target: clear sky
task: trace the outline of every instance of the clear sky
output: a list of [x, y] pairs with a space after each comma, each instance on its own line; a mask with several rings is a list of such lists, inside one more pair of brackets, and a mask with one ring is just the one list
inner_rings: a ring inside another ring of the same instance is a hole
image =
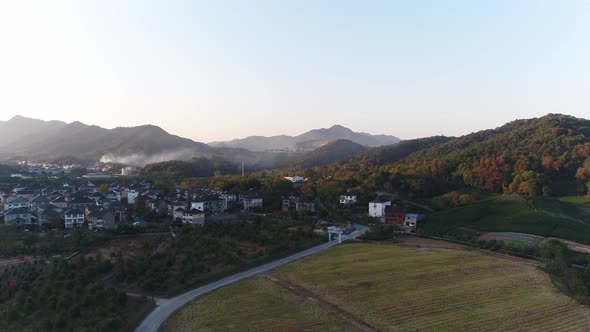
[[491, 1], [357, 1], [329, 0], [157, 1], [139, 0], [5, 1], [0, 1], [0, 120], [6, 120], [17, 114], [48, 120], [78, 121], [108, 127], [156, 124], [175, 134], [205, 142], [255, 135], [293, 134], [338, 123], [354, 130], [413, 138], [439, 134], [458, 135], [497, 126], [514, 119], [560, 112], [590, 119], [590, 1], [495, 0]]

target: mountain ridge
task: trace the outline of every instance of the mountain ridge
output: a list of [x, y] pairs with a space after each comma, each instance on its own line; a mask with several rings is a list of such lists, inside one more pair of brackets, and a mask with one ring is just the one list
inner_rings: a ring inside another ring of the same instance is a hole
[[300, 151], [297, 146], [298, 143], [311, 142], [322, 140], [326, 142], [317, 142], [318, 147], [341, 139], [348, 140], [363, 146], [372, 147], [397, 143], [402, 140], [394, 136], [386, 135], [376, 135], [360, 132], [356, 132], [346, 127], [337, 124], [327, 128], [313, 129], [295, 136], [284, 135], [266, 136], [249, 136], [244, 138], [227, 141], [217, 141], [207, 143], [211, 146], [216, 147], [222, 147], [244, 148], [253, 151], [286, 150], [293, 151]]

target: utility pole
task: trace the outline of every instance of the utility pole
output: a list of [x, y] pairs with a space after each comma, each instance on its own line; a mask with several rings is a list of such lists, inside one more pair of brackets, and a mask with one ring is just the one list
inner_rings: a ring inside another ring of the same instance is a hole
[[243, 178], [245, 174], [244, 169], [244, 162], [242, 159], [241, 166], [241, 170], [242, 176]]

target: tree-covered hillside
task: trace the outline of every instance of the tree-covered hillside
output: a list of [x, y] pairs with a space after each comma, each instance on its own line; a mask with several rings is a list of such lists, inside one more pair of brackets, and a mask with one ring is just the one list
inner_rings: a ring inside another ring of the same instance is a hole
[[450, 188], [468, 186], [485, 191], [503, 193], [516, 193], [526, 195], [541, 195], [562, 194], [574, 192], [581, 193], [586, 192], [590, 177], [590, 120], [555, 114], [550, 114], [540, 118], [514, 121], [496, 129], [482, 131], [461, 137], [412, 154], [399, 162], [388, 166], [384, 169], [389, 175], [389, 180], [394, 185], [400, 186], [422, 194], [430, 194], [444, 191]]
[[455, 138], [437, 136], [428, 138], [404, 141], [398, 144], [368, 150], [343, 162], [311, 168], [305, 171], [306, 177], [320, 179], [329, 177], [342, 183], [346, 187], [367, 192], [397, 190], [405, 190], [420, 196], [439, 195], [458, 188], [469, 187], [489, 192], [502, 193], [513, 193], [532, 196], [543, 195], [562, 195], [583, 194], [589, 191], [590, 179], [590, 120], [555, 114], [550, 114], [543, 117], [525, 120], [517, 120], [495, 129], [486, 130]]

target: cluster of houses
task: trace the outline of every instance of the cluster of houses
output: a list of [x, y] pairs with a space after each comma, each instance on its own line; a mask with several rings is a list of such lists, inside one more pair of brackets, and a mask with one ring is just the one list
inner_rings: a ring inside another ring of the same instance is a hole
[[[398, 225], [408, 231], [414, 231], [418, 223], [424, 216], [420, 214], [412, 213], [407, 213], [405, 207], [397, 204], [393, 204], [390, 200], [378, 197], [369, 203], [368, 204], [368, 215], [379, 220], [384, 223]], [[358, 203], [358, 194], [353, 192], [346, 192], [340, 195], [340, 199], [339, 201], [341, 205], [353, 205]]]
[[146, 210], [155, 212], [159, 217], [168, 216], [189, 225], [204, 225], [205, 217], [223, 214], [229, 208], [238, 207], [245, 211], [263, 207], [263, 199], [254, 191], [250, 190], [239, 195], [219, 190], [204, 188], [189, 190], [177, 190], [169, 194], [154, 189], [148, 181], [141, 181], [127, 187], [114, 183], [108, 185], [107, 191], [99, 192], [99, 188], [90, 182], [77, 187], [66, 184], [53, 187], [46, 187], [38, 185], [26, 186], [18, 186], [8, 193], [0, 192], [0, 222], [22, 228], [63, 228], [68, 229], [86, 226], [90, 229], [114, 228], [119, 225], [140, 222], [136, 215], [130, 215], [131, 208], [140, 198], [145, 204]]
[[91, 183], [84, 184], [76, 188], [65, 183], [59, 186], [45, 187], [40, 185], [18, 186], [8, 193], [0, 193], [0, 203], [3, 207], [1, 213], [0, 220], [6, 224], [29, 229], [39, 227], [57, 228], [62, 226], [67, 229], [75, 228], [87, 224], [90, 229], [98, 229], [108, 227], [115, 227], [119, 224], [126, 222], [127, 214], [127, 200], [137, 196], [138, 189], [142, 188], [140, 183], [128, 188], [112, 184], [105, 193], [99, 193], [97, 187]]

